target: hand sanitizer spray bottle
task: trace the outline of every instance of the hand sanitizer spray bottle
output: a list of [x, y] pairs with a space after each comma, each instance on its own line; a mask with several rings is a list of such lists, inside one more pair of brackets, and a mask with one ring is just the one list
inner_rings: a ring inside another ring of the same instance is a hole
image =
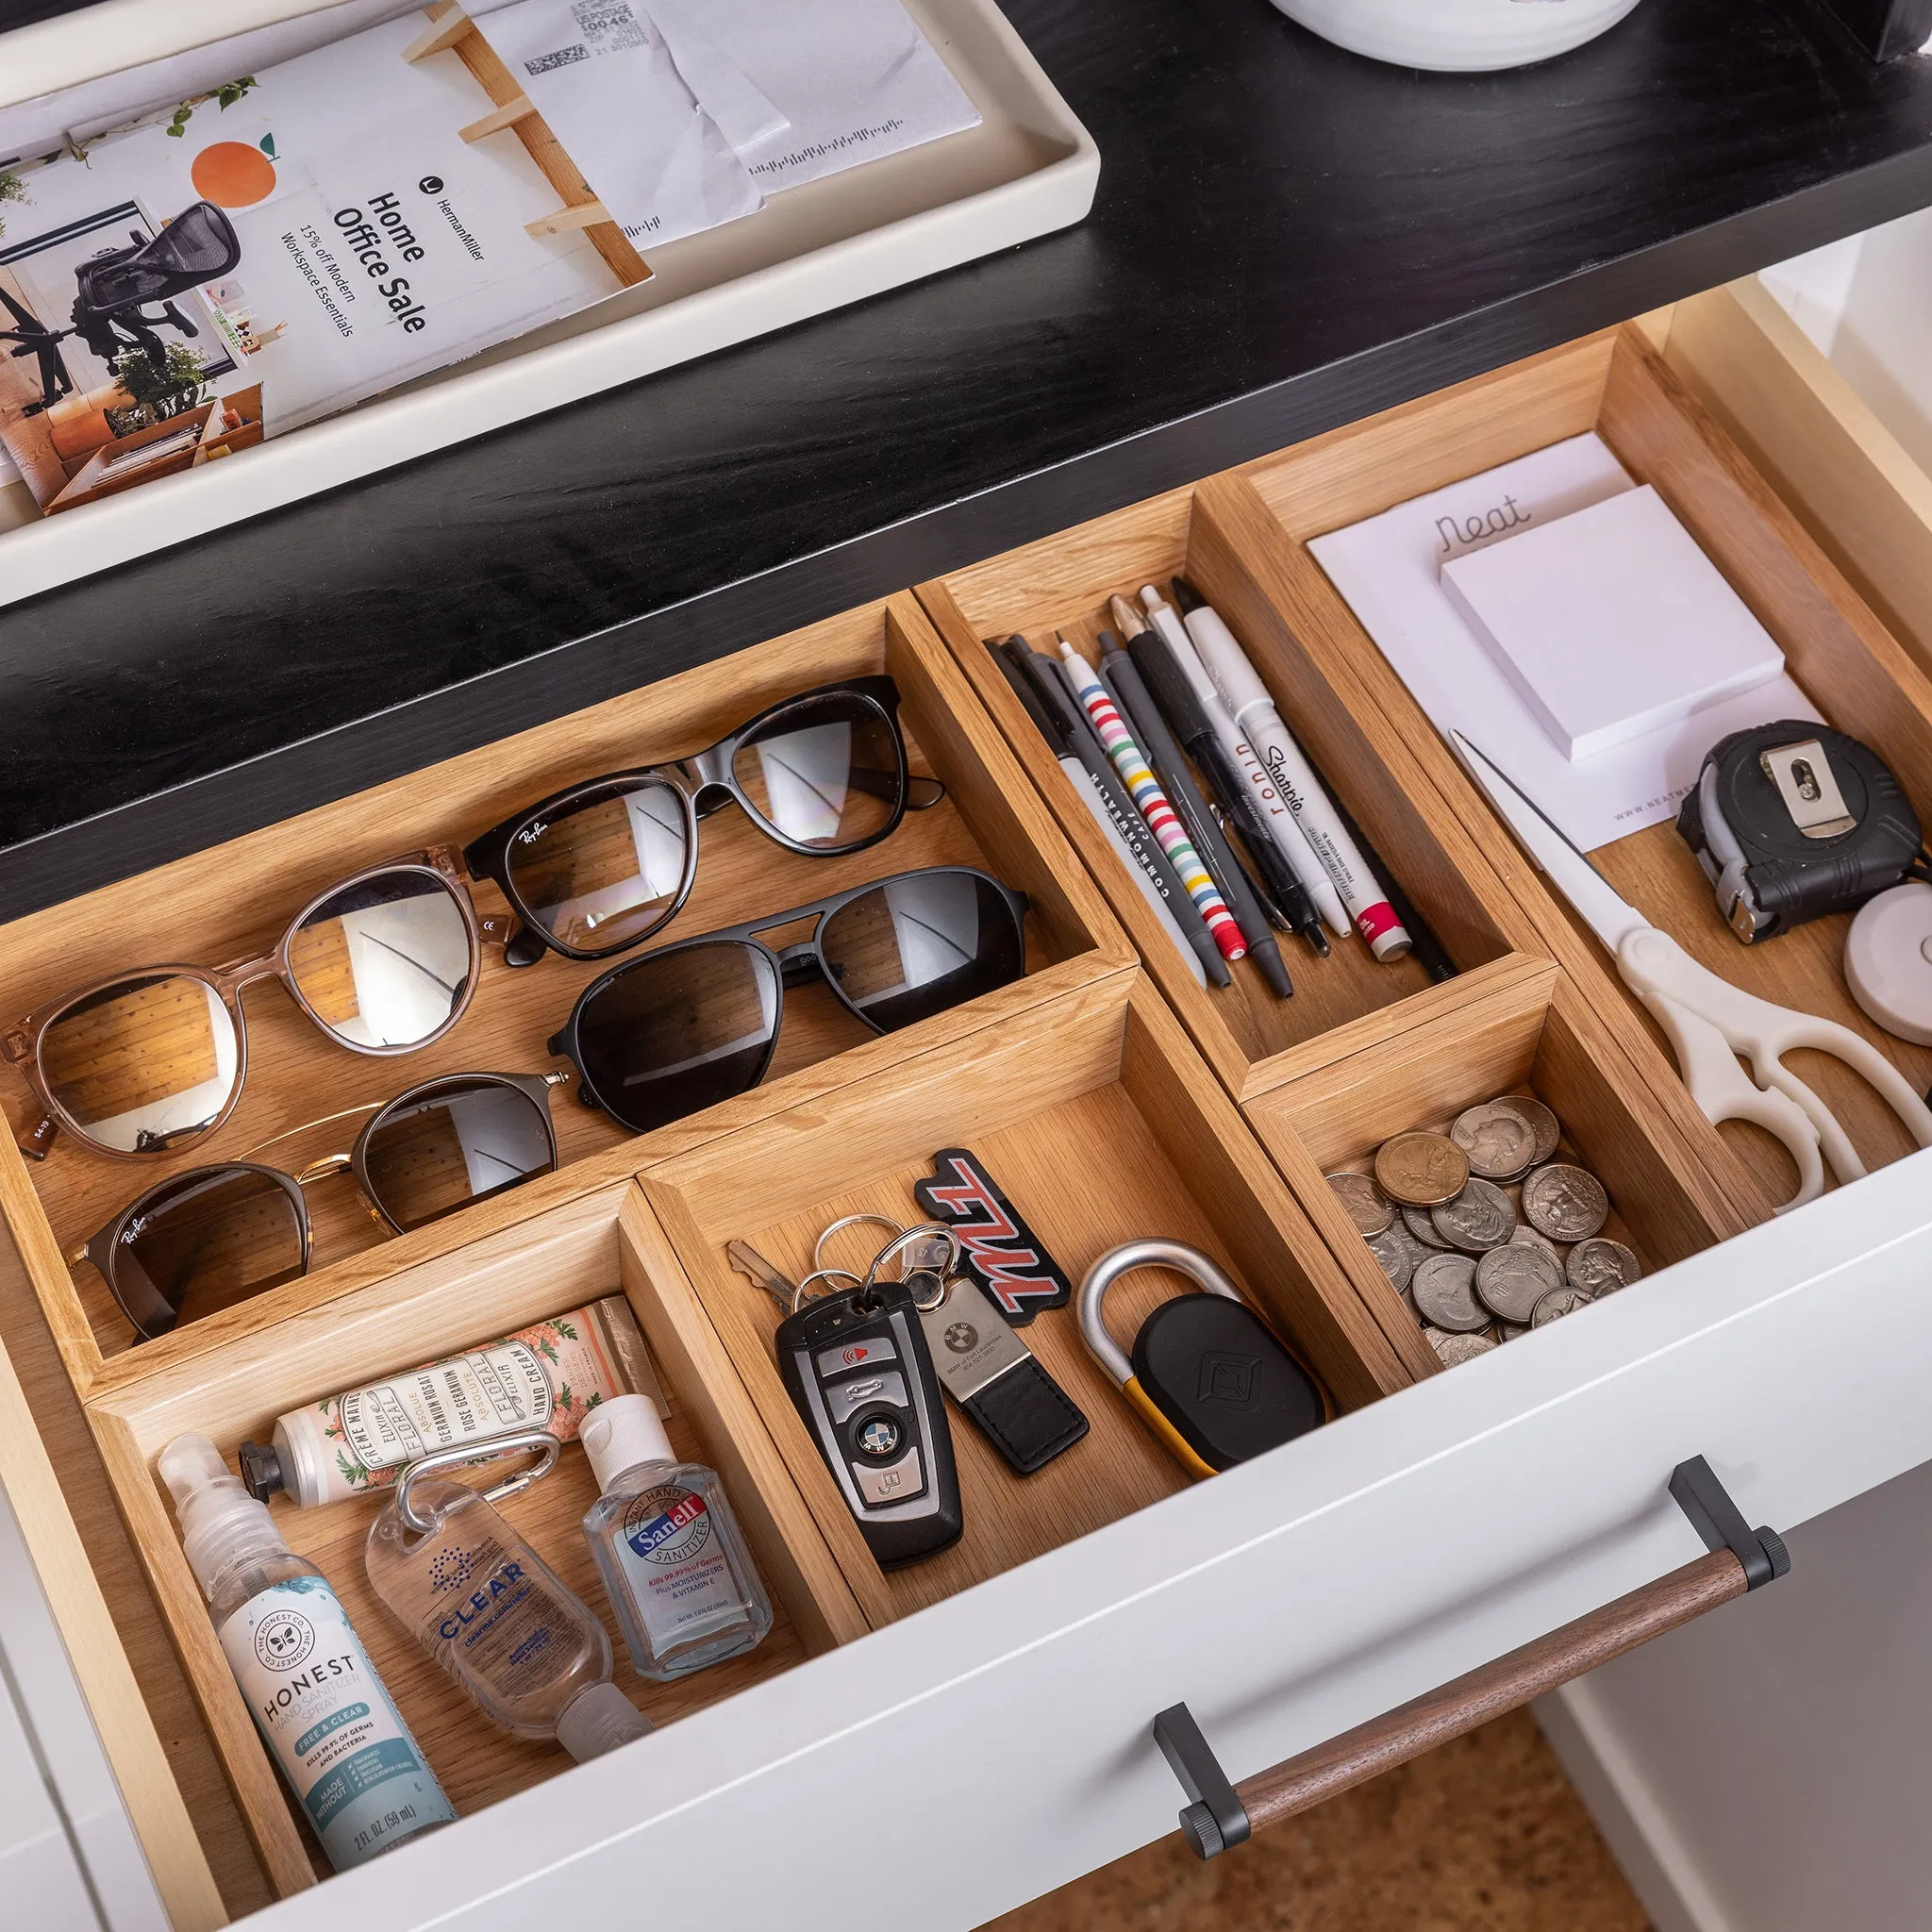
[[[373, 1524], [365, 1548], [369, 1577], [377, 1593], [425, 1652], [502, 1727], [522, 1739], [555, 1740], [580, 1762], [649, 1733], [649, 1722], [611, 1681], [613, 1661], [608, 1637], [597, 1616], [538, 1556], [483, 1495], [459, 1482], [426, 1478], [399, 1489]], [[405, 1502], [430, 1530], [419, 1535], [398, 1513]]]
[[337, 1871], [347, 1871], [425, 1831], [450, 1823], [456, 1816], [328, 1584], [314, 1567], [290, 1550], [265, 1505], [252, 1498], [204, 1434], [176, 1437], [161, 1453], [158, 1468], [175, 1501], [187, 1559], [208, 1598], [218, 1638], [259, 1734]]
[[600, 1489], [600, 1499], [583, 1518], [583, 1528], [612, 1601], [634, 1668], [641, 1675], [666, 1681], [756, 1647], [772, 1628], [773, 1612], [717, 1474], [703, 1465], [678, 1463], [655, 1406], [646, 1395], [631, 1394], [605, 1400], [587, 1415], [579, 1433]]

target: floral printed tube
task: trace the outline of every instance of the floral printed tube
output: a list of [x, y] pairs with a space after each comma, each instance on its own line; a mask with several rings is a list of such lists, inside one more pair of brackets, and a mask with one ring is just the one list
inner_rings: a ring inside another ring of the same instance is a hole
[[244, 1480], [259, 1500], [280, 1489], [300, 1507], [313, 1507], [388, 1489], [409, 1462], [431, 1454], [524, 1430], [544, 1429], [563, 1443], [574, 1440], [588, 1410], [617, 1394], [644, 1392], [663, 1414], [664, 1404], [643, 1338], [625, 1299], [613, 1295], [435, 1363], [328, 1397], [276, 1418], [272, 1448], [244, 1442], [240, 1457]]

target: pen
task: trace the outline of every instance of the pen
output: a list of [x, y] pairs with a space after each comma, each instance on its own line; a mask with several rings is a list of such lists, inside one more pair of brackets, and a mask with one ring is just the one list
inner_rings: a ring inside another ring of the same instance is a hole
[[1231, 964], [1247, 956], [1244, 938], [1217, 886], [1103, 683], [1090, 664], [1062, 638], [1058, 638], [1061, 658], [1080, 704], [1142, 817], [1167, 855], [1224, 958]]
[[1245, 740], [1273, 779], [1358, 931], [1378, 960], [1391, 960], [1410, 951], [1410, 938], [1302, 750], [1283, 722], [1273, 698], [1227, 625], [1184, 577], [1173, 578], [1175, 599], [1186, 628], [1221, 699]]
[[1265, 830], [1289, 863], [1327, 925], [1339, 937], [1348, 937], [1353, 930], [1348, 916], [1323, 863], [1308, 845], [1305, 832], [1276, 790], [1270, 774], [1224, 704], [1179, 615], [1151, 584], [1142, 587], [1140, 597], [1147, 612], [1141, 627], [1151, 626], [1168, 648], [1234, 770], [1244, 777]]
[[1204, 986], [1227, 987], [1232, 981], [1226, 965], [1175, 874], [1113, 776], [1110, 766], [1072, 699], [1056, 661], [1032, 652], [1023, 637], [1014, 636], [992, 654], [1043, 734], [1069, 775], [1088, 808], [1104, 815], [1113, 842], [1129, 866], [1129, 870]]
[[1247, 943], [1247, 950], [1278, 998], [1292, 997], [1292, 985], [1257, 893], [1209, 811], [1180, 752], [1132, 662], [1113, 632], [1102, 630], [1097, 638], [1103, 652], [1100, 675], [1159, 778], [1194, 845], [1219, 884]]
[[1238, 829], [1232, 828], [1220, 805], [1210, 798], [1207, 802], [1209, 815], [1221, 834], [1231, 858], [1270, 924], [1278, 932], [1293, 935], [1295, 927], [1266, 884], [1258, 877], [1242, 846], [1237, 844]]
[[[1252, 858], [1301, 937], [1320, 954], [1327, 954], [1328, 944], [1311, 899], [1279, 845], [1271, 838], [1260, 808], [1168, 647], [1142, 620], [1135, 625], [1126, 650], [1158, 709], [1164, 714], [1182, 748], [1196, 759], [1224, 809], [1242, 834]], [[1139, 615], [1124, 599], [1114, 599], [1116, 619], [1133, 619]]]

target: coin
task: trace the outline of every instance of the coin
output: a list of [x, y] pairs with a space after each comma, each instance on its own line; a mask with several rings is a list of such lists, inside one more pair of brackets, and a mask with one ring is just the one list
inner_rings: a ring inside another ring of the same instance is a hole
[[1498, 1099], [1493, 1105], [1515, 1113], [1528, 1124], [1534, 1136], [1535, 1143], [1528, 1165], [1540, 1166], [1549, 1161], [1557, 1151], [1561, 1137], [1561, 1126], [1557, 1116], [1543, 1103], [1527, 1095], [1510, 1094]]
[[1412, 1237], [1426, 1248], [1432, 1250], [1443, 1250], [1451, 1245], [1436, 1231], [1431, 1209], [1404, 1206], [1399, 1210], [1402, 1221]]
[[1552, 1290], [1540, 1298], [1531, 1315], [1531, 1327], [1541, 1327], [1589, 1306], [1592, 1297], [1575, 1287], [1561, 1287]]
[[1605, 1224], [1608, 1209], [1607, 1194], [1596, 1177], [1581, 1168], [1562, 1163], [1553, 1163], [1535, 1170], [1523, 1183], [1523, 1212], [1538, 1231], [1554, 1240], [1574, 1242], [1596, 1235]]
[[1469, 1177], [1468, 1160], [1462, 1150], [1443, 1135], [1423, 1132], [1410, 1132], [1395, 1136], [1381, 1146], [1374, 1158], [1375, 1178], [1384, 1192], [1399, 1203], [1420, 1207], [1433, 1207], [1455, 1197]]
[[1428, 1338], [1443, 1366], [1453, 1368], [1494, 1349], [1498, 1344], [1488, 1336], [1476, 1333], [1430, 1331]]
[[1473, 1332], [1488, 1326], [1491, 1313], [1476, 1301], [1474, 1291], [1475, 1261], [1465, 1254], [1434, 1254], [1417, 1267], [1412, 1277], [1412, 1289], [1417, 1305], [1429, 1323], [1451, 1332]]
[[1547, 1254], [1557, 1265], [1560, 1271], [1564, 1264], [1564, 1250], [1525, 1223], [1518, 1224], [1509, 1237], [1511, 1245], [1532, 1248]]
[[1569, 1285], [1594, 1297], [1614, 1291], [1641, 1276], [1642, 1268], [1636, 1255], [1624, 1243], [1606, 1238], [1592, 1238], [1580, 1241], [1571, 1252], [1565, 1268]]
[[1366, 1238], [1382, 1233], [1390, 1226], [1395, 1212], [1393, 1206], [1381, 1194], [1370, 1175], [1343, 1171], [1324, 1176], [1326, 1182], [1347, 1208], [1357, 1231]]
[[1416, 1266], [1412, 1245], [1392, 1227], [1364, 1237], [1365, 1242], [1393, 1287], [1400, 1291], [1408, 1286]]
[[1435, 1208], [1432, 1217], [1439, 1236], [1463, 1252], [1479, 1253], [1507, 1244], [1517, 1223], [1516, 1209], [1500, 1188], [1481, 1177], [1472, 1177], [1451, 1201]]
[[1500, 1341], [1505, 1342], [1512, 1341], [1529, 1332], [1529, 1325], [1525, 1324], [1522, 1324], [1500, 1321], [1496, 1325], [1495, 1331]]
[[1505, 1243], [1482, 1255], [1474, 1279], [1475, 1292], [1485, 1306], [1507, 1323], [1526, 1325], [1541, 1297], [1564, 1284], [1563, 1271], [1558, 1263], [1541, 1250]]
[[1536, 1141], [1535, 1129], [1528, 1121], [1503, 1103], [1490, 1102], [1464, 1110], [1450, 1126], [1450, 1137], [1464, 1153], [1474, 1174], [1493, 1180], [1515, 1176], [1531, 1165]]

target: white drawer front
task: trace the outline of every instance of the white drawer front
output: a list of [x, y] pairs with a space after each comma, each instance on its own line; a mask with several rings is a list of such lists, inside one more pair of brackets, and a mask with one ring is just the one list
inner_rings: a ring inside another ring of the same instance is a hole
[[249, 1922], [268, 1928], [430, 1927], [489, 1900], [561, 1922], [602, 1923], [618, 1907], [724, 1925], [761, 1923], [850, 1932], [969, 1926], [1172, 1829], [1182, 1797], [1148, 1735], [1155, 1711], [1184, 1698], [1236, 1778], [1351, 1726], [1692, 1558], [1701, 1545], [1664, 1491], [1675, 1462], [1705, 1453], [1750, 1521], [1784, 1529], [1932, 1457], [1923, 1365], [1932, 1355], [1932, 1155], [1921, 1155], [1637, 1287], [1591, 1313], [1413, 1390], [827, 1657]]

